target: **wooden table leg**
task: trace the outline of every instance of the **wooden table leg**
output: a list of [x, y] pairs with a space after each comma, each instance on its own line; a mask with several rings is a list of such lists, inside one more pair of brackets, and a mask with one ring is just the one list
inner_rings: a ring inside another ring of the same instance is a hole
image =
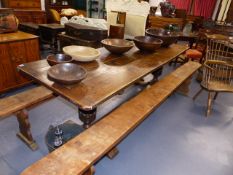
[[110, 159], [113, 159], [119, 152], [120, 151], [116, 148], [118, 147], [114, 147], [112, 150], [107, 153], [107, 157]]
[[26, 110], [22, 110], [20, 111], [16, 114], [19, 125], [19, 130], [20, 130], [18, 134], [17, 132], [17, 135], [22, 141], [26, 143], [26, 145], [34, 151], [35, 150], [39, 147], [38, 146], [34, 140], [31, 133], [30, 127], [30, 123], [28, 118], [28, 114]]
[[94, 175], [95, 171], [95, 170], [94, 166], [90, 166], [92, 167], [88, 169], [83, 175]]
[[96, 119], [96, 108], [95, 108], [91, 110], [87, 110], [79, 108], [79, 116], [80, 120], [83, 122], [83, 127], [86, 129], [90, 127], [92, 122]]

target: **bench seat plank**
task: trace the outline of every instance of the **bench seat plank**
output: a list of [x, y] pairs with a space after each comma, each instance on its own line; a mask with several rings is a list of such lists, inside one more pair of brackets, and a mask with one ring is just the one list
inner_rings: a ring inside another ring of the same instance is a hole
[[200, 64], [195, 62], [188, 62], [167, 76], [160, 80], [149, 88], [144, 90], [136, 96], [126, 102], [102, 119], [58, 149], [46, 156], [23, 171], [21, 175], [46, 175], [50, 174], [63, 175], [82, 175], [96, 162], [113, 148], [125, 137], [133, 130], [156, 108], [189, 77], [200, 67]]
[[0, 117], [5, 117], [10, 115], [21, 110], [29, 107], [53, 96], [53, 94], [50, 90], [43, 86], [41, 86], [34, 88], [30, 89], [18, 94], [1, 99], [0, 100]]

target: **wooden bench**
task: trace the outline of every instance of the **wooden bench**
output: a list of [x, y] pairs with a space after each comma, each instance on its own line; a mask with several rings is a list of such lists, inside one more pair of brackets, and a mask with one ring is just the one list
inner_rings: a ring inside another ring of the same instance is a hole
[[1, 99], [0, 100], [0, 119], [2, 119], [8, 117], [12, 114], [16, 114], [17, 119], [19, 124], [19, 133], [17, 133], [17, 136], [29, 146], [32, 150], [36, 150], [38, 147], [32, 136], [30, 129], [30, 125], [28, 117], [28, 114], [26, 109], [43, 101], [52, 97], [53, 97], [53, 92], [44, 87], [40, 86], [39, 86], [11, 96]]
[[97, 122], [89, 128], [56, 150], [46, 156], [23, 171], [20, 175], [47, 175], [51, 174], [62, 175], [91, 175], [94, 173], [94, 169], [93, 165], [101, 158], [113, 150], [114, 150], [118, 143], [130, 133], [162, 103], [169, 96], [198, 69], [201, 65], [196, 62], [188, 62], [167, 76], [143, 91], [131, 99]]

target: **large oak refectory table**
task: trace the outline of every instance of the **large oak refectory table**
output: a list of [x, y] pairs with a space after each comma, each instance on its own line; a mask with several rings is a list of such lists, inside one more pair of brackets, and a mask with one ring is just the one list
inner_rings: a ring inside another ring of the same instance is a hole
[[79, 109], [79, 118], [84, 124], [85, 128], [89, 127], [91, 123], [95, 120], [97, 106], [121, 91], [139, 80], [146, 75], [154, 72], [188, 49], [187, 45], [174, 44], [167, 48], [161, 48], [153, 53], [145, 53], [141, 52], [135, 47], [123, 55], [114, 55], [110, 53], [104, 48], [100, 48], [101, 54], [100, 58], [95, 61], [87, 63], [74, 62], [84, 67], [87, 71], [87, 77], [78, 84], [70, 85], [63, 85], [55, 83], [47, 78], [47, 71], [50, 67], [46, 60], [42, 60], [29, 63], [22, 64], [18, 66], [19, 71], [24, 74], [53, 91], [55, 93], [63, 97], [76, 105]]

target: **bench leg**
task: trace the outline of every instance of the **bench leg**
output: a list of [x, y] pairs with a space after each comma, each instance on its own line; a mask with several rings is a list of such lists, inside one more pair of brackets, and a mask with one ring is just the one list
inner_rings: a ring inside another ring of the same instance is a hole
[[107, 153], [107, 157], [110, 159], [113, 159], [119, 152], [120, 151], [116, 148], [118, 147], [114, 147], [112, 150]]
[[95, 171], [95, 170], [94, 166], [90, 166], [92, 167], [86, 171], [83, 175], [94, 175]]
[[163, 67], [160, 68], [153, 72], [152, 73], [154, 76], [154, 78], [152, 82], [153, 82], [153, 83], [158, 81], [158, 77], [162, 75]]
[[190, 77], [184, 81], [183, 84], [180, 85], [176, 91], [181, 94], [187, 96], [188, 96], [189, 90], [189, 86], [191, 82], [192, 77]]
[[19, 131], [20, 131], [17, 135], [22, 141], [26, 143], [27, 146], [34, 151], [35, 150], [39, 147], [38, 146], [34, 140], [31, 133], [30, 128], [30, 123], [28, 118], [28, 114], [26, 110], [22, 110], [20, 111], [16, 114], [19, 125]]

